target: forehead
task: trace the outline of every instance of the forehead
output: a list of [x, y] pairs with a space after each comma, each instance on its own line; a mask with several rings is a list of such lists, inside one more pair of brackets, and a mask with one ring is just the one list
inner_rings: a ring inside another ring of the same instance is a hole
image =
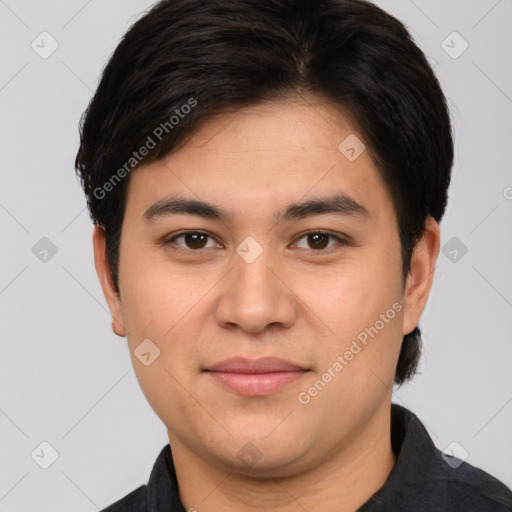
[[192, 134], [188, 140], [186, 146], [199, 152], [223, 151], [227, 157], [230, 153], [235, 159], [238, 153], [251, 151], [261, 154], [269, 152], [278, 153], [290, 157], [309, 151], [338, 151], [341, 136], [352, 134], [357, 134], [359, 138], [363, 138], [355, 120], [349, 111], [319, 98], [307, 96], [298, 98], [294, 97], [281, 101], [267, 101], [233, 111], [225, 112], [212, 117]]
[[342, 192], [360, 203], [390, 203], [390, 197], [378, 171], [364, 144], [364, 137], [349, 112], [317, 98], [262, 103], [214, 116], [202, 124], [180, 147], [164, 158], [135, 170], [130, 178], [127, 209], [135, 206], [138, 211], [150, 207], [149, 203], [176, 193], [192, 198], [231, 206], [242, 210], [264, 204], [268, 206], [294, 202], [301, 198]]

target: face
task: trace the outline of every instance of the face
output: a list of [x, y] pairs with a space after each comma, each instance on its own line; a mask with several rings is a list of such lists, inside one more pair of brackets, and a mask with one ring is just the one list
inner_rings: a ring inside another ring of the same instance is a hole
[[376, 412], [388, 406], [402, 337], [415, 327], [430, 287], [428, 272], [436, 255], [435, 237], [418, 254], [404, 289], [397, 221], [391, 198], [367, 150], [356, 157], [365, 139], [349, 116], [329, 104], [314, 100], [303, 102], [266, 103], [210, 119], [177, 152], [134, 171], [130, 179], [120, 245], [119, 281], [120, 295], [115, 294], [105, 278], [104, 246], [99, 232], [95, 233], [96, 264], [118, 331], [127, 337], [135, 371], [146, 398], [167, 427], [170, 440], [218, 466], [251, 474], [270, 469], [284, 476], [318, 464], [344, 449], [367, 428]]

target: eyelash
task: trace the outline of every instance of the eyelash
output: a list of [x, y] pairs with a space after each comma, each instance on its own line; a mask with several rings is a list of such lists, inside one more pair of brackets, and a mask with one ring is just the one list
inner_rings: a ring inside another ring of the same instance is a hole
[[[175, 245], [177, 248], [173, 249], [179, 252], [198, 253], [210, 248], [193, 249], [181, 247], [174, 241], [188, 234], [199, 234], [204, 235], [214, 240], [214, 237], [207, 233], [200, 231], [190, 230], [188, 231], [184, 231], [166, 238], [161, 242], [165, 246]], [[337, 245], [346, 246], [350, 245], [349, 241], [346, 239], [327, 231], [310, 231], [300, 235], [300, 236], [295, 239], [297, 241], [310, 235], [321, 235], [336, 239], [338, 241]], [[323, 249], [304, 249], [307, 253], [328, 254], [337, 246], [333, 246]]]

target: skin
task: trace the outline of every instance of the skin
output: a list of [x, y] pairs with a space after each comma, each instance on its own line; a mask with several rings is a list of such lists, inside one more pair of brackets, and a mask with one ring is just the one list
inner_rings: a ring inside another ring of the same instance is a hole
[[[209, 119], [176, 152], [131, 173], [120, 245], [119, 296], [112, 286], [102, 231], [96, 227], [93, 236], [96, 269], [113, 318], [113, 329], [127, 338], [135, 371], [145, 396], [167, 428], [184, 508], [202, 511], [304, 510], [354, 511], [384, 484], [395, 462], [390, 440], [390, 408], [393, 380], [403, 335], [413, 330], [427, 301], [439, 248], [439, 227], [431, 217], [426, 221], [425, 232], [414, 251], [410, 273], [403, 283], [397, 220], [391, 197], [367, 150], [351, 162], [337, 148], [350, 133], [365, 141], [349, 114], [317, 98], [304, 98], [291, 101], [260, 104]], [[203, 369], [232, 356], [284, 358], [310, 370], [293, 383], [267, 396], [243, 397], [220, 386]], [[288, 204], [341, 192], [366, 208], [369, 215], [331, 213], [278, 222], [274, 219]], [[403, 307], [308, 404], [299, 403], [298, 394], [310, 388], [349, 347], [358, 334], [374, 324], [396, 302]], [[218, 205], [234, 215], [229, 222], [185, 214], [171, 214], [146, 221], [143, 213], [157, 201], [174, 194]], [[144, 366], [133, 353], [144, 339], [149, 339], [162, 351], [152, 364]], [[250, 235], [264, 251], [250, 264], [236, 253], [237, 246]], [[162, 243], [183, 230], [199, 230], [209, 235], [198, 246], [183, 237]], [[236, 456], [248, 442], [256, 448], [252, 466]], [[320, 244], [303, 233], [309, 231], [334, 233]]]

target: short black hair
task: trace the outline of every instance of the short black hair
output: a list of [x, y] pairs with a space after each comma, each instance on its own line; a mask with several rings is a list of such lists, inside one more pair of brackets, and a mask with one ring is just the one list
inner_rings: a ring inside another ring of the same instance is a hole
[[[92, 221], [105, 231], [108, 262], [114, 287], [119, 293], [118, 270], [120, 238], [130, 171], [166, 155], [178, 147], [211, 116], [268, 101], [276, 101], [312, 94], [352, 113], [365, 139], [365, 144], [388, 188], [397, 214], [404, 282], [409, 271], [413, 249], [423, 233], [428, 215], [439, 222], [445, 209], [453, 157], [453, 143], [448, 108], [439, 83], [425, 57], [401, 22], [370, 2], [357, 0], [164, 0], [156, 4], [128, 30], [106, 66], [95, 94], [81, 120], [80, 131], [81, 140], [75, 166], [85, 192]], [[394, 382], [401, 384], [415, 373], [421, 349], [419, 330], [404, 336]]]

